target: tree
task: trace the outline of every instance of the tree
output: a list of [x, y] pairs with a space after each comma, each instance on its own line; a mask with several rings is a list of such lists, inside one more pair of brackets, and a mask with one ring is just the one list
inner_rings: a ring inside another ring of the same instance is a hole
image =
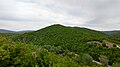
[[93, 58], [88, 54], [83, 54], [82, 61], [85, 65], [91, 65], [92, 63]]
[[100, 55], [99, 59], [102, 64], [104, 65], [108, 65], [108, 61], [109, 61], [107, 57], [103, 55]]
[[120, 67], [120, 63], [113, 63], [112, 67]]

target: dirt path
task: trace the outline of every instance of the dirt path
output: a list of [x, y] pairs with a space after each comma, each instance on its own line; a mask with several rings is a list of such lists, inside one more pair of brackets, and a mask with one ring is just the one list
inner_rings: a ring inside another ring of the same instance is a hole
[[[97, 64], [101, 65], [103, 64], [97, 61], [93, 60], [92, 62]], [[111, 67], [113, 66], [107, 65], [107, 67]]]

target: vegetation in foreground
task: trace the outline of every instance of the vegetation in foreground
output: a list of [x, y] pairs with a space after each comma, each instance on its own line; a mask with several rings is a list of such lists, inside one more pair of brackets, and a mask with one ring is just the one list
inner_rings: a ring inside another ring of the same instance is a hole
[[83, 56], [72, 54], [74, 53], [68, 52], [64, 53], [64, 56], [59, 54], [57, 54], [53, 52], [48, 51], [48, 50], [43, 47], [35, 45], [30, 45], [22, 43], [14, 42], [10, 40], [8, 40], [5, 38], [1, 36], [0, 37], [0, 67], [6, 67], [10, 66], [15, 67], [74, 67], [93, 66], [93, 67], [96, 66], [101, 66], [99, 65], [98, 65], [92, 62], [92, 57], [88, 54], [83, 54]]

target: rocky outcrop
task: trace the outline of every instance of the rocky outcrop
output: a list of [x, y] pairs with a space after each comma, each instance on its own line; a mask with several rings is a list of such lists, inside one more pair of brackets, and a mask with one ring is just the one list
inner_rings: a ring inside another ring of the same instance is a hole
[[109, 48], [113, 48], [114, 46], [113, 45], [115, 44], [108, 41], [104, 40], [102, 42], [98, 41], [90, 41], [86, 43], [89, 44], [95, 44], [101, 46], [108, 47]]
[[98, 41], [89, 41], [91, 42], [87, 42], [87, 44], [96, 44], [102, 46], [102, 43]]

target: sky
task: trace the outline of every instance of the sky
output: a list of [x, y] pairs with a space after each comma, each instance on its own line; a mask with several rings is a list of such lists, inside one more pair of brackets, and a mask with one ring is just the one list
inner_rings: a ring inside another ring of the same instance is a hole
[[73, 26], [90, 28], [91, 29], [103, 31], [112, 30], [120, 30], [120, 0], [0, 0], [0, 29], [5, 29], [17, 31], [22, 30], [37, 30], [45, 27], [51, 25], [56, 24], [60, 24], [68, 26]]

